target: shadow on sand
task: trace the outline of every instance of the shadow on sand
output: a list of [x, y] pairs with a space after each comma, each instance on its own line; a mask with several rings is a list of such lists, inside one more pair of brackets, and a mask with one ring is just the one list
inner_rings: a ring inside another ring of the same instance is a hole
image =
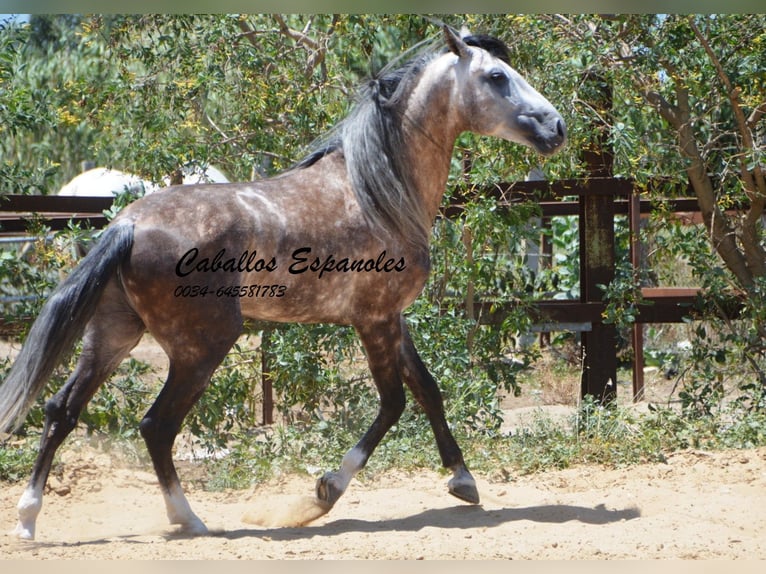
[[[232, 540], [250, 537], [282, 541], [341, 535], [345, 533], [376, 533], [393, 531], [416, 532], [428, 527], [448, 529], [468, 529], [499, 526], [505, 523], [524, 520], [545, 523], [561, 523], [573, 521], [589, 524], [600, 525], [635, 519], [642, 515], [637, 507], [611, 511], [601, 504], [593, 508], [569, 505], [548, 505], [494, 509], [488, 510], [480, 506], [459, 505], [446, 508], [428, 510], [406, 517], [383, 520], [339, 519], [320, 525], [286, 528], [250, 528], [231, 530], [212, 530], [208, 536]], [[82, 547], [103, 545], [118, 541], [131, 544], [147, 544], [146, 534], [109, 537], [75, 542], [22, 542], [30, 548], [71, 546]], [[167, 532], [161, 535], [168, 541], [193, 537], [182, 532]]]
[[576, 521], [588, 524], [600, 525], [638, 518], [641, 514], [637, 508], [630, 508], [619, 510], [609, 510], [603, 504], [592, 508], [568, 505], [549, 505], [494, 509], [488, 510], [480, 506], [457, 505], [453, 507], [427, 510], [411, 516], [385, 520], [338, 519], [321, 525], [292, 528], [241, 529], [210, 534], [230, 539], [235, 539], [252, 536], [257, 537], [268, 537], [274, 541], [337, 535], [350, 532], [374, 533], [392, 531], [415, 532], [427, 527], [450, 529], [461, 529], [495, 527], [505, 523], [524, 520], [546, 523], [562, 523], [570, 521]]

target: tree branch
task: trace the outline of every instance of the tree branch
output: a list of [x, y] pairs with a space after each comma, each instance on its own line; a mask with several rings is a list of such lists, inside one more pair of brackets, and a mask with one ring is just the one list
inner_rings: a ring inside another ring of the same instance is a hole
[[[280, 33], [293, 40], [299, 45], [305, 48], [309, 51], [309, 56], [307, 61], [306, 76], [310, 77], [318, 66], [324, 67], [324, 62], [327, 49], [326, 43], [321, 43], [306, 35], [314, 20], [310, 19], [302, 31], [298, 31], [289, 27], [281, 14], [272, 14], [278, 25]], [[331, 35], [338, 18], [334, 16], [329, 32]]]
[[766, 113], [766, 101], [757, 106], [748, 118], [747, 121], [748, 128], [755, 129], [756, 125]]
[[748, 149], [752, 149], [753, 145], [752, 135], [747, 127], [747, 122], [739, 102], [739, 95], [741, 91], [740, 87], [733, 86], [720, 61], [711, 46], [708, 40], [702, 33], [694, 20], [694, 16], [689, 16], [688, 22], [692, 30], [708, 56], [715, 69], [719, 79], [725, 87], [727, 96], [732, 106], [737, 124], [744, 143]]
[[753, 274], [749, 265], [750, 256], [746, 259], [738, 248], [734, 231], [728, 219], [718, 206], [713, 185], [707, 173], [706, 165], [697, 145], [691, 123], [691, 113], [688, 90], [676, 82], [676, 96], [679, 104], [674, 105], [669, 102], [658, 92], [646, 89], [642, 89], [642, 95], [676, 131], [681, 152], [690, 162], [686, 170], [690, 183], [695, 191], [700, 209], [711, 239], [711, 243], [743, 287], [748, 288], [753, 285]]
[[[750, 267], [756, 276], [763, 276], [766, 272], [766, 251], [762, 248], [757, 227], [766, 204], [766, 184], [761, 166], [756, 164], [752, 173], [748, 170], [748, 159], [755, 147], [751, 129], [750, 121], [746, 119], [740, 101], [741, 88], [732, 84], [719, 59], [712, 48], [709, 41], [699, 28], [694, 20], [694, 16], [689, 16], [687, 20], [695, 36], [702, 46], [715, 69], [718, 77], [724, 87], [733, 111], [737, 127], [745, 153], [739, 154], [740, 176], [746, 193], [751, 204], [747, 214], [743, 221], [741, 234], [743, 248]], [[758, 107], [751, 116], [751, 118], [759, 117]]]
[[242, 33], [241, 35], [247, 38], [252, 45], [257, 48], [258, 46], [255, 40], [255, 32], [241, 16], [238, 20], [238, 25]]
[[314, 40], [306, 34], [307, 31], [311, 24], [311, 19], [303, 31], [298, 31], [289, 27], [281, 14], [273, 14], [272, 16], [276, 21], [278, 25], [280, 33], [293, 40], [298, 44], [315, 51], [321, 49], [321, 46]]

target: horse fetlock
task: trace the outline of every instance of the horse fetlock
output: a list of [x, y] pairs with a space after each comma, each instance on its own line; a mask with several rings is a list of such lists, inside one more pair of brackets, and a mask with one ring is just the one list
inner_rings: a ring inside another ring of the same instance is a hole
[[346, 485], [342, 484], [337, 473], [327, 472], [317, 480], [316, 487], [316, 495], [319, 500], [331, 506], [333, 506], [345, 491]]
[[21, 539], [33, 540], [35, 536], [36, 519], [42, 507], [42, 497], [40, 493], [41, 488], [37, 489], [30, 486], [23, 493], [17, 505], [18, 517], [18, 522], [15, 528], [10, 534], [16, 536]]
[[19, 504], [18, 509], [18, 521], [16, 527], [10, 534], [25, 540], [33, 540], [35, 536], [36, 520], [41, 507], [41, 501], [35, 501], [35, 504], [23, 505], [24, 497]]
[[448, 483], [448, 492], [454, 496], [466, 502], [473, 504], [479, 504], [480, 499], [477, 487], [474, 479], [468, 470], [463, 467], [454, 471], [454, 476]]

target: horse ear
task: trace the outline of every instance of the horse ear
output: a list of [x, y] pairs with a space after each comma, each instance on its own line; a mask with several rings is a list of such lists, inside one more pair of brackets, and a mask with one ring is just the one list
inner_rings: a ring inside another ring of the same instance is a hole
[[450, 51], [462, 58], [468, 54], [468, 50], [467, 46], [459, 36], [448, 26], [444, 24], [443, 31], [446, 43]]

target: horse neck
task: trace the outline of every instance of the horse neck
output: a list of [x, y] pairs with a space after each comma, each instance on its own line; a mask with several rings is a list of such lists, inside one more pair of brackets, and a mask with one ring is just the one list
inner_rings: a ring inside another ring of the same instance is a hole
[[402, 128], [404, 135], [407, 157], [416, 158], [416, 163], [413, 167], [414, 181], [432, 224], [438, 213], [447, 183], [455, 141], [463, 129], [454, 104], [454, 96], [450, 82], [443, 81], [443, 74], [429, 74], [427, 70], [413, 90], [403, 114]]

